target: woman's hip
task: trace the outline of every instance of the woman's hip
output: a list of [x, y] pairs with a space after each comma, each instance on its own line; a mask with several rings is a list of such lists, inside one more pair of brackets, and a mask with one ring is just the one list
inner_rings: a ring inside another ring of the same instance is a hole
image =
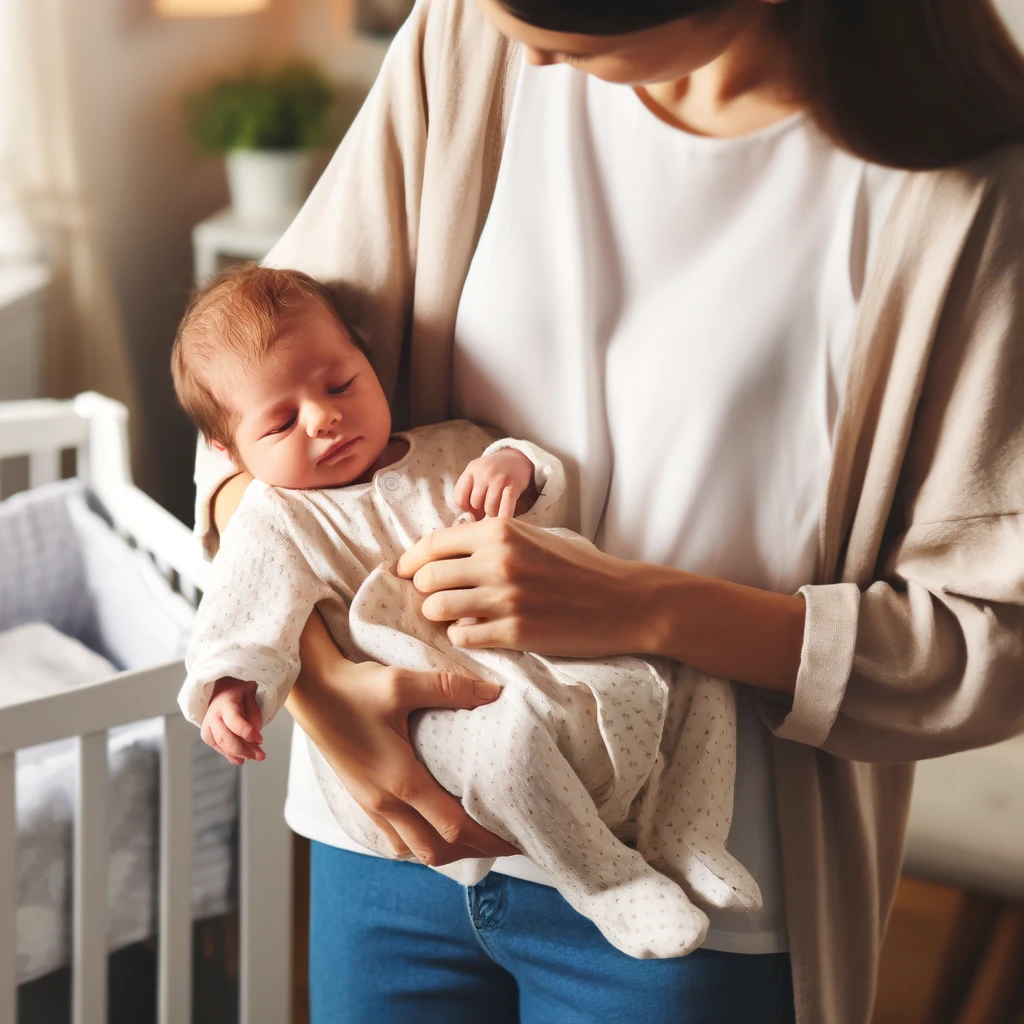
[[748, 955], [699, 950], [683, 958], [638, 961], [612, 947], [591, 922], [571, 908], [555, 889], [493, 872], [468, 889], [421, 865], [386, 860], [312, 843], [310, 994], [313, 1024], [378, 1024], [462, 1024], [486, 1020], [501, 1024], [592, 1024], [612, 1020], [642, 1024], [780, 1024], [794, 1020], [789, 958], [786, 954]]

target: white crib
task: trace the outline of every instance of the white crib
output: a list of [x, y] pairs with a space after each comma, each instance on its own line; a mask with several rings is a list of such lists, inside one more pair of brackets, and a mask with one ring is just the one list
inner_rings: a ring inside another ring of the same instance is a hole
[[[73, 882], [72, 1007], [74, 1024], [107, 1024], [106, 900], [107, 867], [106, 830], [107, 734], [111, 728], [155, 717], [164, 717], [160, 788], [158, 969], [158, 1017], [160, 1024], [187, 1024], [191, 1014], [191, 915], [189, 898], [192, 818], [191, 745], [199, 740], [197, 731], [180, 716], [175, 697], [185, 673], [181, 660], [142, 671], [122, 672], [101, 682], [0, 709], [0, 1022], [16, 1020], [15, 928], [16, 870], [15, 752], [61, 739], [77, 738], [79, 764]], [[76, 471], [109, 514], [119, 534], [150, 555], [171, 585], [195, 605], [209, 570], [189, 529], [131, 483], [126, 408], [113, 400], [89, 392], [69, 401], [43, 400], [0, 403], [0, 460], [28, 456], [30, 488], [59, 479], [63, 450], [76, 452]], [[291, 837], [282, 818], [290, 738], [287, 715], [264, 731], [267, 761], [246, 766], [241, 775], [239, 838], [239, 1013], [242, 1024], [283, 1024], [289, 1019], [291, 942]]]

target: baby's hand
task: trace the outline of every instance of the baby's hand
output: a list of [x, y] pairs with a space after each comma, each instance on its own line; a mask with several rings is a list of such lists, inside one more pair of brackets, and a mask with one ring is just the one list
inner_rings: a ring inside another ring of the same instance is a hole
[[534, 466], [530, 459], [516, 449], [504, 448], [470, 462], [457, 481], [454, 491], [454, 500], [459, 507], [472, 512], [477, 520], [488, 517], [513, 517], [516, 513], [516, 507], [521, 495], [533, 490]]
[[261, 748], [262, 738], [262, 715], [256, 700], [257, 684], [230, 678], [222, 678], [216, 683], [211, 700], [203, 720], [201, 730], [202, 739], [234, 764], [240, 765], [246, 760], [263, 761], [266, 755]]

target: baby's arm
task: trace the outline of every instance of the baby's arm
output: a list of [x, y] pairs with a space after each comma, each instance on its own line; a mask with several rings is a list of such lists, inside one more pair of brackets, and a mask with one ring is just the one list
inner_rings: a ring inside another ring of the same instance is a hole
[[516, 439], [502, 439], [491, 444], [480, 457], [470, 462], [456, 484], [453, 497], [458, 506], [473, 513], [476, 519], [529, 514], [530, 519], [542, 526], [557, 526], [562, 521], [566, 482], [563, 466], [558, 459], [538, 446]]
[[272, 720], [284, 701], [299, 671], [299, 635], [315, 604], [333, 593], [315, 574], [295, 539], [269, 506], [243, 505], [232, 519], [213, 565], [211, 584], [203, 596], [186, 659], [188, 676], [179, 695], [179, 704], [188, 719], [202, 728], [203, 739], [237, 763], [249, 757], [259, 760], [262, 726]]

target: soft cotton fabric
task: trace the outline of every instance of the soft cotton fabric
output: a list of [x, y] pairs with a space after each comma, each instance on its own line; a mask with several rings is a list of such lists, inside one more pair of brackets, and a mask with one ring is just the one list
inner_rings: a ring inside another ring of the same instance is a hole
[[[298, 673], [299, 634], [316, 605], [340, 647], [350, 655], [420, 671], [467, 671], [502, 683], [500, 698], [473, 711], [431, 710], [417, 716], [409, 731], [418, 754], [433, 776], [461, 801], [475, 820], [523, 850], [578, 911], [591, 919], [611, 943], [628, 955], [644, 959], [686, 955], [703, 942], [709, 920], [689, 899], [732, 910], [756, 910], [761, 898], [751, 877], [725, 850], [732, 808], [735, 720], [731, 685], [690, 670], [630, 657], [590, 660], [544, 658], [516, 651], [468, 651], [451, 647], [444, 630], [423, 617], [417, 588], [394, 574], [393, 563], [420, 536], [464, 518], [452, 499], [456, 482], [469, 461], [511, 443], [531, 457], [545, 486], [527, 517], [540, 527], [557, 527], [563, 519], [564, 475], [560, 463], [529, 443], [497, 441], [472, 423], [459, 421], [401, 434], [409, 447], [405, 455], [366, 483], [324, 490], [287, 490], [251, 483], [225, 534], [186, 659], [189, 674], [178, 700], [191, 721], [201, 725], [216, 680], [226, 676], [254, 682], [265, 722], [275, 717]], [[318, 750], [310, 745], [311, 764], [328, 805], [345, 833], [363, 847], [390, 856], [388, 840], [345, 790]], [[466, 885], [474, 885], [494, 866], [492, 860], [464, 861], [437, 869]]]
[[[898, 880], [913, 771], [908, 761], [998, 741], [1017, 731], [1024, 709], [1024, 402], [1020, 389], [1024, 374], [1024, 149], [1014, 145], [946, 170], [910, 174], [888, 219], [863, 295], [839, 404], [814, 583], [805, 588], [805, 640], [795, 697], [759, 694], [759, 713], [775, 734], [772, 751], [797, 1015], [802, 1024], [869, 1022], [881, 939]], [[397, 37], [364, 108], [305, 206], [272, 255], [273, 265], [300, 268], [331, 284], [350, 321], [371, 347], [376, 367], [402, 421], [423, 424], [451, 417], [451, 357], [460, 292], [492, 198], [522, 51], [497, 33], [469, 0], [421, 0]], [[197, 529], [210, 545], [209, 497], [234, 467], [202, 449], [197, 464]], [[288, 804], [315, 831], [317, 820], [301, 802], [307, 783], [296, 773]]]
[[[872, 166], [833, 147], [799, 114], [742, 138], [696, 137], [660, 120], [635, 92], [566, 67], [536, 67], [524, 61], [518, 75], [495, 195], [460, 298], [453, 350], [452, 399], [456, 414], [538, 442], [561, 458], [573, 487], [569, 523], [611, 555], [665, 565], [786, 594], [813, 581], [818, 555], [820, 517], [856, 309], [883, 225], [906, 173]], [[768, 729], [757, 716], [753, 689], [738, 693], [737, 785], [729, 848], [756, 876], [765, 904], [755, 915], [715, 914], [704, 946], [731, 952], [768, 953], [787, 949], [781, 860]], [[543, 882], [530, 864], [503, 860], [501, 870]]]

